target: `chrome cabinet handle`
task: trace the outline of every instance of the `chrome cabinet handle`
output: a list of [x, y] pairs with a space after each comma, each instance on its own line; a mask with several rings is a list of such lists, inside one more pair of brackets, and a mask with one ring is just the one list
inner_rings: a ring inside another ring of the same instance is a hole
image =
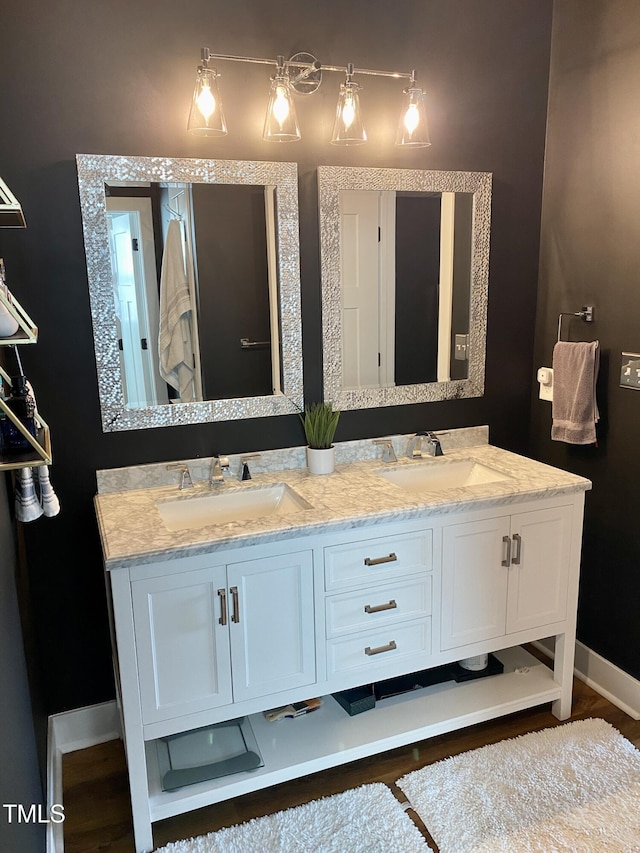
[[236, 624], [240, 622], [239, 605], [238, 589], [235, 585], [234, 587], [230, 587], [230, 591], [232, 596], [233, 602], [233, 611], [231, 621]]
[[501, 565], [505, 567], [509, 567], [511, 559], [511, 540], [509, 536], [502, 536], [502, 542], [506, 547], [505, 551], [506, 551], [505, 555], [502, 561], [501, 560]]
[[396, 642], [392, 640], [386, 645], [375, 648], [367, 647], [364, 649], [364, 653], [368, 656], [372, 656], [394, 650], [397, 648]]
[[390, 554], [384, 557], [376, 558], [370, 558], [368, 557], [364, 559], [364, 564], [367, 566], [374, 566], [386, 563], [391, 562], [397, 561], [397, 555], [392, 552]]
[[512, 538], [514, 543], [516, 547], [515, 552], [511, 559], [511, 563], [515, 565], [520, 565], [521, 561], [522, 537], [518, 534], [513, 534]]
[[391, 599], [387, 604], [383, 604], [374, 606], [369, 605], [365, 605], [364, 610], [365, 613], [370, 614], [393, 609], [397, 609], [397, 604], [395, 600]]
[[217, 590], [217, 593], [220, 598], [221, 604], [221, 615], [218, 620], [220, 625], [224, 626], [227, 625], [227, 597], [226, 590], [223, 588]]

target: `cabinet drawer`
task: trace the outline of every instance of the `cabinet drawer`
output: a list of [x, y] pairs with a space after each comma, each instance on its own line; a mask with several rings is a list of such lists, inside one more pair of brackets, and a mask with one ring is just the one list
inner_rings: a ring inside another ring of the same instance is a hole
[[432, 607], [431, 577], [398, 580], [393, 583], [374, 587], [366, 590], [359, 590], [332, 596], [326, 599], [326, 614], [327, 636], [333, 637], [386, 625], [430, 615]]
[[327, 591], [336, 589], [354, 587], [392, 579], [402, 575], [413, 574], [432, 569], [432, 534], [430, 530], [398, 536], [383, 537], [325, 548], [325, 587]]
[[329, 641], [327, 645], [329, 674], [342, 673], [359, 670], [363, 672], [371, 672], [371, 676], [375, 676], [375, 670], [387, 668], [395, 662], [420, 653], [431, 654], [431, 618], [426, 617], [415, 622], [389, 626], [340, 639]]

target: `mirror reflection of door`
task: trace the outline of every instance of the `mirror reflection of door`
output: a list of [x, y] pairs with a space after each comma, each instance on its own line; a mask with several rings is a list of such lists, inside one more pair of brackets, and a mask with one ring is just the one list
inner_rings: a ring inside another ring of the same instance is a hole
[[[207, 400], [266, 396], [282, 393], [275, 187], [261, 185], [113, 182], [105, 187], [111, 260], [125, 404], [130, 407], [194, 400]], [[171, 241], [172, 249], [178, 249], [189, 296], [189, 352], [183, 355], [193, 369], [193, 381], [185, 398], [160, 375], [158, 343], [160, 311], [162, 284], [170, 224], [174, 235], [179, 227], [179, 245]]]
[[199, 301], [198, 322], [205, 399], [219, 399], [273, 395], [270, 312], [269, 273], [267, 249], [267, 217], [264, 185], [204, 185], [194, 184], [192, 188], [196, 258]]
[[157, 334], [153, 334], [158, 322], [158, 299], [154, 236], [150, 202], [149, 198], [107, 198], [107, 210], [113, 285], [117, 319], [118, 337], [123, 384], [127, 405], [138, 406], [168, 402], [166, 386], [158, 371]]
[[395, 308], [396, 338], [396, 358], [395, 385], [405, 385], [437, 381], [438, 344], [439, 295], [441, 256], [441, 194], [417, 195], [405, 192], [396, 195], [396, 231], [395, 274], [396, 291]]
[[472, 193], [344, 190], [340, 194], [340, 245], [342, 312], [342, 386], [344, 390], [388, 387], [433, 382], [466, 377], [468, 370], [467, 351], [453, 345], [455, 336], [466, 338], [468, 332], [471, 276]]
[[385, 295], [380, 291], [386, 279], [382, 273], [379, 241], [380, 225], [380, 193], [364, 191], [349, 191], [340, 195], [342, 325], [343, 329], [342, 340], [343, 387], [347, 389], [376, 388], [384, 384], [381, 377], [383, 372], [393, 377], [393, 368], [388, 364], [393, 352], [383, 342], [385, 330], [380, 329], [381, 301]]

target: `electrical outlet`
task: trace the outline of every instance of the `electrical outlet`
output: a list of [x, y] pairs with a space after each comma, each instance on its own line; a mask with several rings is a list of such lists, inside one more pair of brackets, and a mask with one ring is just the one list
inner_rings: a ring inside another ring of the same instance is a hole
[[537, 371], [537, 380], [539, 383], [539, 398], [543, 400], [553, 401], [553, 369], [542, 367]]
[[622, 360], [620, 380], [620, 386], [640, 390], [640, 353], [622, 352]]

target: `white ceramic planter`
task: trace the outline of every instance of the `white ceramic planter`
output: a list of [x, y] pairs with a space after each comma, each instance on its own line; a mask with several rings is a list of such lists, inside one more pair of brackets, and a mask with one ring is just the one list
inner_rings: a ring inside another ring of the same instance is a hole
[[323, 475], [333, 473], [335, 466], [335, 451], [333, 446], [325, 449], [316, 449], [309, 447], [306, 448], [308, 469], [311, 474]]

